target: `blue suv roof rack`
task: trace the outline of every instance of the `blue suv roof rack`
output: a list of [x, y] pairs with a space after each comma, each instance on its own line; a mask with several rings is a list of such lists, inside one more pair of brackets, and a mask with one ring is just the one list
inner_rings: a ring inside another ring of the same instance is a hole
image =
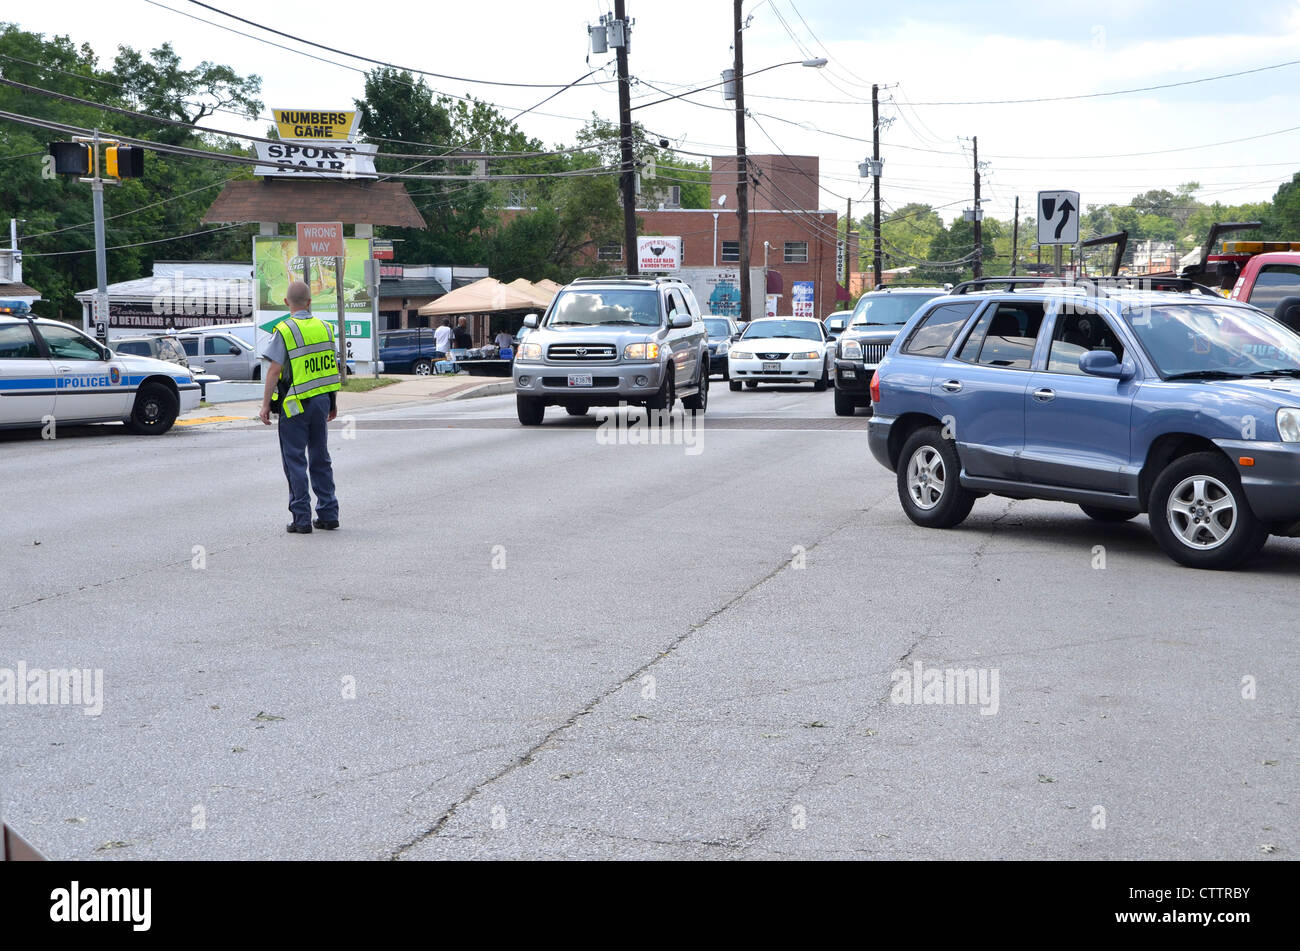
[[1124, 276], [1099, 275], [1079, 278], [1063, 278], [1048, 276], [1020, 277], [1005, 276], [981, 278], [963, 282], [955, 286], [950, 293], [954, 296], [988, 290], [1014, 291], [1020, 288], [1075, 288], [1096, 292], [1124, 290], [1163, 291], [1206, 294], [1222, 299], [1221, 292], [1188, 278], [1140, 275]]

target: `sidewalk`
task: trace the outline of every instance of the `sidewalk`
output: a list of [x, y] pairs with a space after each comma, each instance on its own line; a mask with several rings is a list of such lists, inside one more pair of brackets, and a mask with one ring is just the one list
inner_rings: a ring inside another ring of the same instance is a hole
[[[406, 377], [400, 382], [365, 392], [340, 391], [338, 399], [338, 413], [343, 415], [368, 409], [385, 408], [407, 404], [428, 404], [513, 393], [512, 379], [457, 376]], [[192, 425], [211, 422], [230, 422], [256, 419], [260, 410], [260, 401], [248, 400], [202, 406], [179, 417], [176, 425]]]

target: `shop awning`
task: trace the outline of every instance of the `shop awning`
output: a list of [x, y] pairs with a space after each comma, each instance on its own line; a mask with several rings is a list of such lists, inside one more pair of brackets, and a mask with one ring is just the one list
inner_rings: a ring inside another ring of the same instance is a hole
[[523, 278], [519, 278], [506, 285], [533, 298], [539, 308], [544, 308], [549, 306], [557, 291], [546, 289]]
[[434, 301], [419, 308], [418, 313], [423, 316], [437, 316], [535, 310], [546, 305], [539, 304], [535, 297], [488, 276], [455, 290]]

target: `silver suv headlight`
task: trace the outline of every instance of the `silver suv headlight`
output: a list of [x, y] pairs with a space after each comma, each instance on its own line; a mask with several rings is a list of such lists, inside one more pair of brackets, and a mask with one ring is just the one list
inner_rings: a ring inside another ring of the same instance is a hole
[[1282, 408], [1277, 411], [1276, 418], [1277, 427], [1281, 441], [1286, 442], [1300, 442], [1300, 408]]
[[540, 360], [542, 356], [542, 345], [535, 343], [524, 343], [520, 345], [519, 350], [516, 356], [516, 360]]
[[623, 356], [625, 360], [657, 360], [659, 356], [659, 344], [646, 342], [625, 345]]
[[863, 358], [863, 351], [860, 341], [853, 339], [848, 339], [841, 342], [841, 357], [847, 360], [859, 360]]

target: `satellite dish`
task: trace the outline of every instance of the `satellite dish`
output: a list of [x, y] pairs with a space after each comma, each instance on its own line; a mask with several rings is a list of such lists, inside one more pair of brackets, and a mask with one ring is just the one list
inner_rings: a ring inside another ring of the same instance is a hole
[[720, 208], [725, 205], [727, 198], [727, 194], [723, 194], [718, 197], [717, 202]]

